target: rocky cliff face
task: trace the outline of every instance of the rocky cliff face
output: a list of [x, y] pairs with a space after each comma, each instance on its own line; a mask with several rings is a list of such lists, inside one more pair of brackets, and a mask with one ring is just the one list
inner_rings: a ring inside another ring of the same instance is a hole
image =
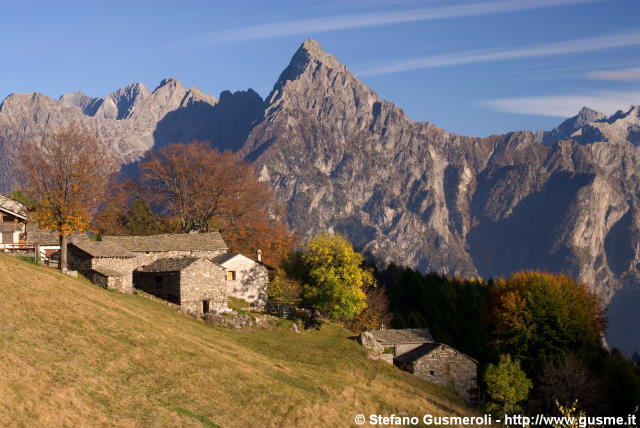
[[[99, 129], [125, 163], [135, 159], [152, 146], [193, 139], [210, 140], [215, 147], [236, 149], [256, 166], [262, 180], [268, 181], [287, 205], [291, 224], [306, 236], [328, 229], [342, 233], [382, 265], [391, 261], [423, 270], [490, 277], [528, 268], [565, 272], [585, 282], [608, 303], [621, 289], [634, 290], [640, 279], [640, 187], [637, 108], [608, 117], [586, 108], [550, 133], [515, 132], [483, 139], [451, 134], [427, 122], [412, 122], [399, 107], [380, 98], [312, 40], [308, 40], [299, 48], [264, 103], [255, 92], [222, 93], [219, 101], [194, 88], [187, 90], [175, 80], [166, 80], [152, 93], [141, 84], [124, 88], [101, 100], [78, 93], [64, 95], [58, 102], [38, 94], [11, 95], [0, 108], [1, 151], [14, 134], [37, 134], [49, 123], [80, 119]], [[611, 319], [615, 332], [640, 317], [629, 315], [628, 298], [621, 302], [613, 298]], [[614, 345], [630, 350], [640, 342], [637, 332], [628, 337], [612, 335]], [[0, 181], [6, 189], [9, 182], [6, 175]]]
[[[346, 234], [359, 246], [382, 262], [395, 261], [428, 271], [487, 276], [504, 275], [518, 269], [535, 268], [567, 272], [588, 283], [607, 301], [624, 281], [617, 261], [619, 256], [606, 249], [605, 242], [612, 228], [634, 205], [634, 193], [628, 190], [637, 187], [638, 177], [626, 169], [638, 156], [637, 148], [625, 141], [582, 145], [567, 141], [545, 148], [530, 132], [518, 132], [484, 139], [463, 137], [442, 130], [431, 124], [411, 122], [398, 107], [379, 98], [332, 56], [327, 54], [310, 39], [303, 44], [267, 98], [264, 119], [254, 127], [241, 151], [256, 164], [263, 178], [271, 182], [282, 200], [287, 201], [294, 227], [311, 234], [319, 230], [335, 230]], [[559, 127], [562, 132], [601, 119], [602, 115], [585, 109], [571, 122]], [[632, 265], [626, 260], [624, 272]]]

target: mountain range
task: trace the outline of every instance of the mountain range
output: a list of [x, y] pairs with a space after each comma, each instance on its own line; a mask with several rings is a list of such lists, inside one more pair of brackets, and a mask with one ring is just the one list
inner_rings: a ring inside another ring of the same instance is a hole
[[287, 207], [290, 224], [307, 237], [321, 230], [341, 232], [381, 266], [391, 261], [425, 271], [490, 278], [524, 269], [539, 269], [566, 273], [588, 284], [609, 306], [608, 343], [629, 352], [640, 348], [640, 334], [633, 327], [639, 323], [640, 236], [640, 111], [638, 105], [609, 116], [586, 108], [551, 131], [519, 131], [482, 138], [463, 136], [445, 131], [430, 123], [411, 121], [400, 107], [381, 99], [333, 56], [324, 52], [318, 43], [309, 39], [299, 48], [265, 100], [252, 90], [231, 93], [225, 90], [218, 99], [195, 88], [185, 89], [177, 79], [166, 79], [153, 91], [136, 82], [103, 98], [91, 98], [79, 92], [63, 95], [58, 101], [38, 93], [8, 95], [0, 107], [0, 191], [7, 191], [14, 185], [9, 154], [21, 140], [41, 134], [47, 127], [78, 120], [99, 131], [123, 164], [131, 164], [148, 150], [172, 142], [207, 140], [215, 147], [237, 151], [255, 166], [261, 179], [269, 183]]

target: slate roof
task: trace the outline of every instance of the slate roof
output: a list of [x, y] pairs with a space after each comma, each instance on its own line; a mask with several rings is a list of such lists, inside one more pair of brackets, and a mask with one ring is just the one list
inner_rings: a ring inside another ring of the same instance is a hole
[[[38, 228], [37, 224], [29, 222], [26, 226], [26, 242], [30, 244], [32, 243], [36, 243], [41, 246], [59, 246], [59, 237], [57, 231], [53, 230], [43, 230]], [[69, 242], [73, 243], [81, 241], [88, 240], [88, 238], [85, 232], [73, 233], [69, 238]]]
[[101, 241], [114, 243], [123, 247], [132, 252], [152, 252], [175, 251], [204, 251], [227, 250], [227, 246], [219, 232], [211, 232], [209, 233], [173, 234], [166, 234], [142, 236], [104, 236]]
[[155, 261], [148, 265], [143, 266], [137, 269], [142, 272], [179, 272], [192, 264], [198, 260], [206, 260], [206, 259], [195, 257], [184, 257], [180, 258], [162, 258]]
[[71, 244], [93, 257], [101, 257], [110, 258], [112, 257], [129, 258], [137, 257], [135, 254], [120, 246], [111, 242], [100, 241], [82, 240]]
[[428, 329], [387, 329], [385, 330], [375, 330], [369, 331], [373, 336], [376, 341], [385, 346], [390, 346], [400, 344], [407, 344], [426, 343], [435, 342]]
[[16, 215], [26, 220], [28, 216], [27, 215], [27, 210], [25, 205], [20, 202], [5, 196], [0, 195], [0, 210], [4, 211], [8, 213]]
[[471, 360], [477, 364], [476, 360], [461, 352], [445, 344], [439, 343], [427, 343], [395, 358], [397, 362], [411, 362], [415, 361], [441, 347], [446, 347], [452, 350], [458, 354]]
[[220, 265], [240, 254], [241, 253], [226, 253], [213, 257], [212, 260], [213, 262]]

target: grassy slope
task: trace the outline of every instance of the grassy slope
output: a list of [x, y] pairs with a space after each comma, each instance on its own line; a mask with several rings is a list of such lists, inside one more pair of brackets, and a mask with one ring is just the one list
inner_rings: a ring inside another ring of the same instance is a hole
[[75, 279], [0, 254], [0, 425], [35, 426], [237, 426], [350, 426], [356, 413], [471, 414], [454, 394], [379, 362], [367, 360], [365, 350], [348, 338], [347, 332], [336, 326], [326, 326], [320, 331], [296, 333], [289, 329], [238, 331], [210, 327], [198, 320], [181, 315], [161, 304], [139, 296], [114, 293], [93, 286], [83, 279]]

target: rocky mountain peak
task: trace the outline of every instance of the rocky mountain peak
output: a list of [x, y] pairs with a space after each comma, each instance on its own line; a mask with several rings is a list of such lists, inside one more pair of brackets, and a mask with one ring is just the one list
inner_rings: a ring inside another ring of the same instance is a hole
[[575, 117], [577, 122], [583, 125], [589, 122], [600, 120], [607, 116], [605, 114], [592, 109], [586, 106], [584, 106], [579, 112], [577, 116]]
[[164, 87], [179, 88], [184, 88], [182, 84], [178, 79], [174, 78], [164, 78], [160, 83], [156, 89], [153, 91], [155, 92]]
[[308, 69], [314, 69], [319, 66], [323, 66], [330, 69], [336, 69], [340, 71], [346, 71], [346, 68], [332, 55], [325, 53], [319, 43], [312, 39], [307, 39], [294, 54], [287, 68], [281, 74], [274, 88], [274, 90], [285, 85], [287, 81], [293, 81], [299, 78]]
[[93, 98], [86, 95], [82, 92], [78, 91], [77, 92], [67, 93], [63, 94], [59, 99], [60, 103], [67, 106], [74, 106], [80, 108], [85, 115], [90, 116], [94, 116], [102, 104], [104, 100], [101, 98]]

